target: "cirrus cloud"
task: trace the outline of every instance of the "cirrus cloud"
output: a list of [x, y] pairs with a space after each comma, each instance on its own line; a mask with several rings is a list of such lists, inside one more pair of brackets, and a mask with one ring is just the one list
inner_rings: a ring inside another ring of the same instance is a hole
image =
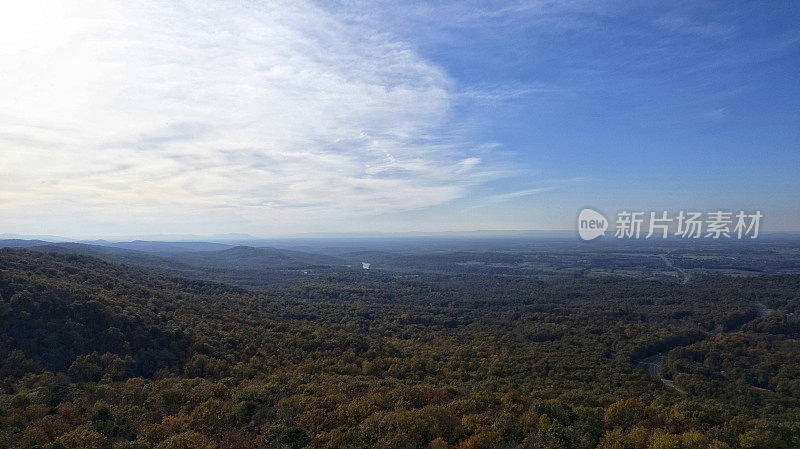
[[15, 2], [1, 7], [0, 48], [0, 156], [0, 209], [9, 223], [26, 223], [59, 216], [124, 222], [131, 227], [152, 220], [181, 220], [186, 217], [220, 227], [244, 223], [265, 223], [279, 227], [298, 222], [425, 208], [460, 198], [470, 186], [491, 177], [480, 146], [471, 147], [447, 130], [452, 103], [457, 96], [451, 79], [438, 67], [419, 57], [411, 48], [374, 29], [345, 20], [315, 4], [303, 2], [125, 2], [94, 0], [83, 2]]

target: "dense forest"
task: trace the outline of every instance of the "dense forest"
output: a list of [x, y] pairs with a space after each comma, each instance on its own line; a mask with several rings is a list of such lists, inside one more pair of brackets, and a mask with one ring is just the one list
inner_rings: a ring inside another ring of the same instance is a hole
[[[614, 277], [545, 279], [487, 274], [413, 275], [375, 271], [320, 272], [261, 287], [258, 291], [202, 280], [180, 278], [82, 255], [34, 252], [22, 249], [0, 249], [0, 447], [17, 448], [360, 448], [454, 448], [775, 449], [800, 447], [800, 315], [800, 275], [694, 278], [688, 283]], [[675, 383], [673, 389], [636, 367], [637, 360], [665, 352], [659, 375]]]

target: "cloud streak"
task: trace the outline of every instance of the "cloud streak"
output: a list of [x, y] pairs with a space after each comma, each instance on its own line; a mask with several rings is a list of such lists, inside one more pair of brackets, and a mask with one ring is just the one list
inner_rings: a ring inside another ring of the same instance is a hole
[[15, 2], [0, 13], [16, 25], [0, 32], [0, 110], [0, 210], [10, 223], [30, 223], [44, 216], [75, 216], [125, 222], [190, 217], [209, 226], [266, 222], [273, 227], [356, 214], [375, 214], [430, 207], [461, 197], [469, 187], [492, 176], [483, 151], [446, 132], [456, 95], [452, 80], [441, 69], [418, 56], [411, 48], [373, 29], [344, 20], [314, 4], [302, 2], [192, 2], [118, 2], [97, 0], [53, 6], [35, 2]]

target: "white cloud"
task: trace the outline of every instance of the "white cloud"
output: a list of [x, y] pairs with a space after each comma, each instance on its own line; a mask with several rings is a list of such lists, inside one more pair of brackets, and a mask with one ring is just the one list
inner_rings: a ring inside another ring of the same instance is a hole
[[493, 197], [500, 201], [528, 196], [546, 192], [553, 190], [553, 187], [541, 187], [543, 188], [528, 189], [517, 191], [501, 194], [495, 195], [497, 196]]
[[480, 103], [487, 103], [489, 104], [516, 100], [522, 97], [526, 97], [537, 94], [558, 92], [560, 90], [553, 88], [535, 87], [531, 86], [516, 85], [513, 83], [501, 86], [497, 85], [493, 86], [470, 86], [459, 91], [459, 97], [468, 100]]
[[3, 3], [0, 7], [0, 209], [6, 224], [77, 218], [142, 225], [151, 219], [177, 223], [192, 216], [192, 223], [266, 223], [279, 228], [294, 223], [430, 207], [463, 196], [467, 188], [489, 176], [479, 148], [463, 148], [457, 138], [445, 132], [455, 95], [453, 83], [441, 69], [419, 57], [411, 48], [371, 28], [343, 20], [316, 5], [304, 2], [131, 2], [98, 0], [65, 2], [35, 1]]

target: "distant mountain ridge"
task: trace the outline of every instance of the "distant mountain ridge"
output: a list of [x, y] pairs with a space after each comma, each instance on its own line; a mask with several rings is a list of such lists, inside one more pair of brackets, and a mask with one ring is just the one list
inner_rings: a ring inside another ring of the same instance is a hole
[[0, 241], [0, 247], [13, 248], [27, 248], [36, 246], [47, 245], [52, 244], [52, 242], [41, 240], [35, 239], [31, 240], [21, 239], [4, 239]]
[[19, 248], [28, 248], [43, 252], [55, 252], [59, 253], [72, 252], [99, 257], [112, 257], [133, 261], [165, 259], [196, 265], [196, 264], [223, 267], [234, 266], [252, 268], [256, 267], [277, 268], [298, 268], [315, 266], [346, 265], [346, 261], [337, 257], [306, 252], [265, 247], [235, 246], [210, 242], [162, 242], [152, 241], [108, 242], [100, 240], [92, 242], [54, 242], [39, 240], [7, 239], [0, 241], [0, 247]]
[[228, 249], [233, 247], [232, 245], [210, 242], [168, 242], [139, 240], [135, 240], [130, 242], [106, 242], [101, 245], [119, 248], [150, 252], [168, 253], [173, 252], [213, 251], [218, 251]]
[[259, 248], [202, 242], [159, 242], [137, 241], [103, 245], [72, 242], [56, 243], [38, 240], [0, 239], [0, 247], [21, 248], [43, 253], [78, 254], [100, 258], [108, 262], [138, 266], [169, 275], [196, 279], [213, 280], [249, 288], [258, 288], [314, 272], [330, 270], [351, 270], [350, 264], [346, 260], [331, 256], [272, 248]]

